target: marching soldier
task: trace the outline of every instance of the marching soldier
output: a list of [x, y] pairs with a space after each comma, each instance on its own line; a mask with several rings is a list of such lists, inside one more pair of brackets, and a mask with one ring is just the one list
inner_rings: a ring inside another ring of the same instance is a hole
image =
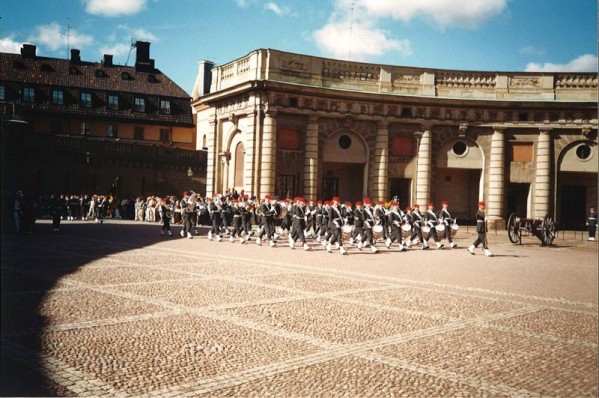
[[242, 229], [245, 234], [245, 241], [247, 242], [251, 237], [254, 233], [251, 220], [253, 217], [253, 211], [250, 206], [253, 206], [253, 202], [250, 202], [247, 195], [245, 195], [244, 198], [243, 206], [240, 206], [240, 211], [242, 218]]
[[429, 250], [428, 242], [423, 237], [422, 228], [425, 224], [425, 220], [419, 209], [419, 204], [414, 204], [412, 207], [411, 219], [412, 221], [412, 234], [410, 238], [412, 241], [416, 236], [423, 245], [422, 250]]
[[183, 225], [180, 235], [189, 239], [193, 239], [191, 232], [191, 213], [195, 211], [190, 208], [195, 205], [193, 205], [190, 200], [190, 195], [187, 191], [183, 193], [183, 197], [180, 202], [181, 206], [181, 213], [182, 217]]
[[276, 246], [276, 244], [274, 236], [275, 232], [274, 218], [275, 211], [271, 202], [274, 198], [270, 195], [266, 195], [262, 204], [260, 208], [261, 216], [264, 229], [260, 233], [256, 241], [256, 245], [261, 245], [262, 239], [266, 234], [266, 238], [270, 240], [270, 246], [272, 247]]
[[172, 234], [170, 226], [170, 222], [172, 217], [173, 209], [172, 205], [168, 198], [162, 198], [161, 204], [159, 208], [159, 215], [161, 219], [163, 224], [159, 233], [164, 236], [166, 232], [170, 237]]
[[389, 237], [389, 227], [388, 223], [387, 210], [385, 207], [385, 202], [381, 200], [376, 203], [375, 209], [375, 219], [383, 228], [383, 241], [386, 241]]
[[588, 241], [595, 241], [595, 236], [597, 225], [597, 221], [598, 215], [596, 209], [595, 211], [595, 206], [591, 206], [589, 211], [587, 214], [587, 220], [586, 224], [588, 229], [588, 235], [589, 233]]
[[375, 219], [374, 212], [372, 206], [372, 202], [370, 198], [364, 198], [364, 217], [363, 236], [364, 238], [362, 242], [358, 243], [358, 247], [360, 250], [364, 247], [371, 245], [371, 251], [374, 253], [378, 252], [374, 238], [373, 233], [373, 228], [375, 224]]
[[295, 242], [299, 239], [301, 240], [303, 249], [306, 250], [310, 250], [310, 246], [306, 242], [304, 233], [307, 214], [306, 211], [304, 198], [300, 197], [295, 197], [295, 203], [287, 214], [292, 213], [292, 229], [289, 238], [289, 245], [291, 249], [295, 249]]
[[330, 241], [326, 244], [326, 249], [330, 254], [332, 251], [332, 245], [337, 244], [342, 255], [348, 254], [343, 247], [343, 243], [341, 231], [341, 228], [343, 224], [343, 216], [339, 205], [340, 201], [340, 197], [333, 197], [332, 202], [329, 213], [329, 227], [331, 235]]
[[441, 201], [442, 207], [438, 214], [439, 221], [445, 225], [445, 236], [450, 244], [450, 248], [454, 248], [458, 245], [452, 240], [451, 225], [456, 221], [451, 216], [448, 210], [448, 201]]
[[207, 208], [209, 215], [211, 223], [211, 228], [208, 233], [208, 240], [213, 240], [213, 236], [216, 235], [218, 242], [222, 241], [222, 236], [220, 227], [222, 222], [221, 217], [220, 199], [215, 196], [211, 199], [206, 197], [207, 203]]
[[317, 242], [322, 240], [322, 245], [326, 247], [326, 243], [330, 236], [329, 231], [330, 204], [329, 201], [324, 201], [321, 211], [321, 215], [320, 230], [317, 238]]
[[478, 204], [479, 208], [476, 214], [476, 219], [477, 223], [476, 230], [478, 235], [476, 240], [474, 241], [472, 245], [467, 248], [470, 254], [474, 255], [474, 249], [478, 247], [482, 242], [485, 256], [492, 257], [493, 255], [488, 248], [488, 244], [486, 235], [487, 229], [487, 217], [485, 211], [485, 202], [481, 201]]
[[243, 228], [242, 227], [242, 207], [237, 199], [232, 199], [232, 205], [230, 209], [232, 216], [232, 224], [233, 230], [229, 238], [230, 242], [234, 242], [235, 237], [239, 238], [240, 243], [242, 244], [246, 241], [242, 237]]
[[408, 232], [409, 232], [408, 236], [404, 239], [404, 243], [407, 248], [410, 248], [412, 243], [413, 229], [413, 225], [412, 218], [413, 220], [412, 212], [412, 208], [408, 205], [405, 210], [404, 217], [404, 225], [409, 225], [410, 228]]
[[440, 240], [437, 233], [436, 226], [440, 223], [434, 210], [434, 204], [429, 202], [427, 211], [425, 216], [426, 222], [430, 229], [430, 236], [432, 236], [436, 246], [438, 250], [439, 249], [444, 247], [444, 244], [440, 243]]
[[355, 208], [353, 211], [354, 228], [351, 235], [350, 241], [350, 245], [354, 246], [354, 242], [362, 243], [363, 237], [364, 217], [363, 202], [357, 201], [355, 204]]
[[393, 242], [397, 240], [399, 247], [400, 251], [406, 251], [402, 243], [401, 229], [400, 228], [403, 222], [403, 216], [399, 207], [399, 203], [396, 201], [391, 201], [391, 210], [388, 212], [387, 219], [390, 226], [390, 233], [389, 237], [385, 240], [385, 244], [388, 249], [390, 249]]

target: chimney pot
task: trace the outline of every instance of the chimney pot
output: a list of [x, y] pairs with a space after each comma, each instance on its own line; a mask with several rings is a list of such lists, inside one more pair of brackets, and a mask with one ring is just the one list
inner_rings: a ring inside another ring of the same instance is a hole
[[80, 55], [80, 50], [78, 49], [71, 49], [71, 58], [70, 60], [72, 64], [76, 64], [81, 62]]
[[36, 57], [36, 46], [32, 44], [24, 43], [22, 46], [21, 50], [21, 54], [23, 58], [31, 58], [35, 59]]
[[103, 65], [108, 66], [113, 66], [113, 55], [109, 54], [104, 54], [103, 63]]

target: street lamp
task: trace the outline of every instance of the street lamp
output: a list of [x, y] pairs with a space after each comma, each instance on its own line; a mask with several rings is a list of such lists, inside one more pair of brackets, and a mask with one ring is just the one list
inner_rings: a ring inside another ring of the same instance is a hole
[[191, 167], [192, 166], [190, 166], [187, 171], [187, 176], [189, 177], [193, 177], [193, 171]]

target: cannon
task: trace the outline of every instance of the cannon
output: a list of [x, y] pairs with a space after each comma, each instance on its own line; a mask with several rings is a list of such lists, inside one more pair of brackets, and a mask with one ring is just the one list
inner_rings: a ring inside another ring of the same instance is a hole
[[552, 244], [556, 234], [556, 223], [554, 218], [548, 215], [541, 219], [536, 219], [522, 218], [513, 213], [508, 218], [507, 228], [509, 240], [515, 244], [521, 244], [522, 236], [526, 236], [535, 235], [541, 242], [541, 246], [547, 246]]

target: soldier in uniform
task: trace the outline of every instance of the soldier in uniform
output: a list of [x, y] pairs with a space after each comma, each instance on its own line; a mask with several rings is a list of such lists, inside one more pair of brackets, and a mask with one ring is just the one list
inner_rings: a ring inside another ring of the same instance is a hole
[[443, 208], [439, 211], [438, 216], [439, 221], [445, 225], [445, 236], [450, 244], [450, 248], [454, 248], [458, 246], [452, 239], [451, 230], [451, 226], [455, 221], [451, 216], [448, 210], [448, 201], [441, 201], [442, 207]]
[[477, 234], [477, 238], [472, 245], [467, 248], [470, 254], [474, 255], [474, 249], [478, 247], [482, 242], [485, 256], [492, 257], [493, 255], [489, 249], [486, 236], [487, 228], [487, 217], [485, 211], [485, 202], [481, 201], [478, 204], [479, 208], [476, 214], [476, 218], [477, 224], [476, 228]]
[[213, 240], [213, 237], [216, 236], [218, 242], [222, 241], [221, 226], [221, 215], [220, 200], [216, 195], [211, 199], [207, 198], [207, 208], [209, 215], [211, 223], [211, 228], [208, 233], [208, 240]]
[[422, 250], [428, 250], [429, 248], [427, 240], [424, 239], [422, 232], [422, 228], [425, 224], [425, 219], [421, 213], [419, 209], [419, 204], [414, 204], [412, 207], [411, 219], [412, 221], [412, 234], [410, 238], [412, 241], [416, 236], [423, 245]]
[[361, 246], [363, 240], [364, 234], [363, 230], [364, 224], [364, 217], [363, 202], [357, 201], [355, 204], [355, 208], [353, 211], [354, 227], [350, 240], [350, 245], [354, 246], [354, 242], [358, 242]]
[[326, 246], [327, 242], [330, 237], [329, 228], [330, 206], [330, 201], [324, 201], [321, 212], [321, 216], [320, 229], [318, 236], [317, 241], [322, 241], [322, 246]]
[[188, 239], [192, 239], [191, 228], [191, 213], [195, 211], [190, 209], [191, 205], [189, 192], [185, 191], [187, 192], [183, 192], [183, 197], [180, 203], [181, 207], [181, 211], [183, 226], [180, 235], [183, 237], [187, 237]]
[[244, 198], [243, 206], [240, 206], [240, 211], [242, 218], [242, 229], [245, 234], [245, 241], [247, 242], [254, 233], [251, 220], [253, 217], [253, 211], [251, 207], [253, 206], [253, 202], [249, 201], [247, 195], [244, 195], [243, 200]]
[[232, 224], [233, 230], [229, 239], [231, 243], [234, 242], [235, 237], [239, 238], [240, 243], [242, 244], [246, 241], [242, 236], [243, 231], [242, 224], [242, 212], [240, 204], [238, 199], [233, 199], [231, 208], [232, 220]]
[[385, 207], [385, 202], [381, 200], [376, 203], [375, 209], [375, 218], [376, 222], [380, 224], [383, 228], [383, 241], [386, 241], [389, 237], [389, 227], [387, 214], [387, 210]]
[[343, 224], [343, 215], [341, 211], [340, 204], [340, 197], [332, 197], [332, 204], [329, 210], [329, 227], [331, 235], [330, 241], [326, 244], [326, 249], [330, 254], [332, 251], [332, 245], [335, 244], [338, 246], [341, 253], [343, 255], [347, 254], [346, 250], [343, 247], [343, 243], [341, 231], [341, 228]]
[[166, 197], [162, 199], [159, 209], [159, 215], [161, 219], [163, 224], [159, 233], [164, 236], [166, 232], [170, 236], [172, 236], [171, 228], [170, 227], [170, 223], [172, 216], [174, 210], [173, 205], [167, 197]]
[[295, 249], [295, 243], [298, 239], [302, 242], [302, 246], [304, 250], [310, 250], [310, 246], [306, 242], [304, 233], [307, 216], [307, 211], [304, 198], [300, 197], [296, 197], [295, 202], [288, 214], [291, 213], [292, 221], [292, 230], [289, 237], [289, 245], [291, 249]]
[[390, 232], [389, 237], [385, 240], [385, 244], [388, 249], [390, 249], [393, 242], [397, 240], [399, 247], [400, 251], [406, 251], [402, 243], [401, 226], [403, 222], [403, 215], [399, 207], [399, 202], [395, 201], [391, 201], [391, 209], [388, 213], [386, 217], [390, 226]]
[[372, 207], [372, 202], [370, 198], [364, 198], [364, 216], [363, 237], [363, 241], [357, 244], [360, 251], [364, 247], [371, 245], [371, 251], [374, 253], [378, 252], [372, 229], [375, 224], [375, 219], [374, 210]]
[[595, 241], [595, 237], [597, 225], [597, 221], [598, 215], [595, 206], [591, 206], [589, 211], [587, 214], [587, 220], [586, 225], [588, 229], [588, 235], [589, 233], [588, 241]]
[[[405, 210], [404, 217], [404, 225], [409, 225], [410, 229], [409, 230], [409, 234], [404, 240], [404, 245], [408, 248], [410, 248], [412, 243], [413, 230], [412, 219], [412, 208], [408, 205]], [[403, 230], [402, 233], [403, 235]]]
[[430, 229], [430, 236], [432, 236], [436, 246], [438, 250], [439, 249], [444, 247], [444, 244], [441, 243], [437, 233], [436, 226], [440, 223], [434, 210], [434, 205], [432, 202], [427, 205], [428, 208], [425, 217], [426, 222]]
[[257, 244], [260, 245], [265, 234], [270, 241], [269, 245], [272, 247], [276, 246], [275, 238], [274, 237], [275, 231], [274, 218], [275, 210], [271, 202], [274, 198], [270, 195], [266, 195], [263, 202], [260, 207], [260, 211], [263, 225], [264, 229], [260, 233], [256, 241]]

